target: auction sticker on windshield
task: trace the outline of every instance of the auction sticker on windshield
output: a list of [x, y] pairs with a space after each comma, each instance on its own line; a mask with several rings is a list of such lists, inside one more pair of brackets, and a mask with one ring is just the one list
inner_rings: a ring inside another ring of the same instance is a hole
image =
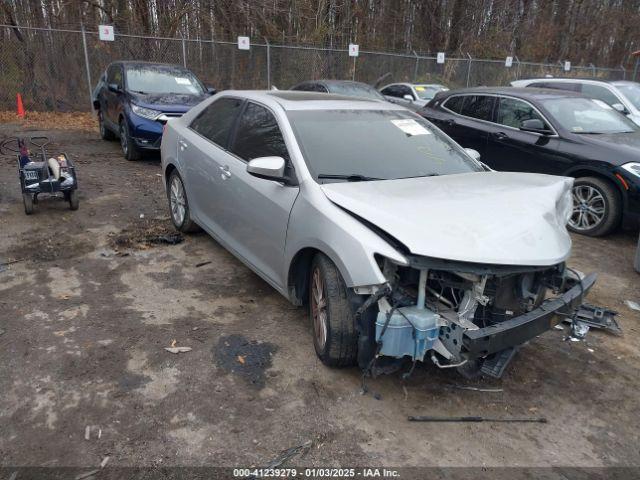
[[418, 135], [426, 135], [432, 133], [413, 119], [397, 119], [395, 120], [391, 120], [391, 122], [405, 133], [411, 136]]
[[181, 85], [191, 85], [191, 80], [187, 78], [179, 77], [175, 77], [176, 84], [177, 83]]

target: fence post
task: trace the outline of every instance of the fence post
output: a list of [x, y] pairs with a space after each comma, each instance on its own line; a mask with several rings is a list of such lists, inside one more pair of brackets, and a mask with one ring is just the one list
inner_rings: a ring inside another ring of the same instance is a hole
[[186, 69], [187, 66], [186, 53], [186, 43], [184, 37], [184, 36], [181, 37], [182, 45], [182, 51], [183, 61], [183, 65]]
[[620, 67], [623, 73], [623, 80], [626, 80], [626, 70], [624, 66], [624, 65], [621, 64]]
[[596, 77], [596, 68], [594, 64], [593, 63], [589, 63], [588, 67], [589, 66], [590, 66], [592, 70], [592, 76], [595, 77]]
[[271, 69], [270, 48], [270, 44], [267, 38], [263, 37], [266, 43], [266, 57], [267, 79], [267, 89], [270, 90], [271, 88]]
[[419, 57], [415, 51], [414, 49], [412, 52], [416, 58], [416, 61], [414, 71], [413, 82], [416, 83], [419, 69]]
[[516, 70], [516, 80], [518, 80], [520, 75], [520, 62], [518, 57], [517, 55], [513, 57], [515, 58], [517, 63]]
[[467, 88], [469, 87], [470, 79], [471, 67], [472, 63], [472, 59], [471, 55], [467, 52], [468, 59], [468, 65], [466, 82], [466, 86]]
[[357, 57], [355, 55], [353, 58], [353, 66], [352, 81], [355, 81], [356, 65], [356, 61]]
[[81, 31], [83, 47], [85, 64], [86, 70], [87, 81], [89, 96], [91, 109], [92, 113], [94, 109], [93, 107], [92, 84], [90, 70], [88, 53], [86, 39], [86, 35], [83, 23], [81, 26]]

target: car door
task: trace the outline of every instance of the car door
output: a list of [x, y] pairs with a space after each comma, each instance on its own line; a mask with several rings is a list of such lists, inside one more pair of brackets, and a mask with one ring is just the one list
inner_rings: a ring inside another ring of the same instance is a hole
[[[123, 71], [121, 65], [111, 65], [107, 73], [107, 88], [104, 89], [106, 111], [106, 118], [111, 126], [117, 131], [118, 119], [120, 108], [120, 104], [124, 85], [123, 78]], [[117, 92], [110, 91], [109, 85], [114, 85], [121, 91]]]
[[[492, 168], [501, 171], [509, 171], [560, 174], [568, 165], [568, 161], [560, 150], [560, 140], [553, 130], [547, 119], [530, 103], [521, 99], [500, 96], [498, 100], [495, 122], [488, 136], [487, 153], [482, 160]], [[519, 130], [522, 122], [531, 119], [540, 119], [553, 135], [546, 135]]]
[[224, 185], [224, 193], [225, 197], [220, 206], [220, 227], [230, 238], [232, 248], [268, 280], [277, 287], [285, 288], [287, 279], [282, 277], [282, 266], [289, 215], [299, 191], [298, 186], [288, 186], [278, 182], [258, 178], [249, 174], [246, 170], [247, 164], [251, 159], [267, 156], [278, 156], [285, 159], [289, 176], [294, 176], [287, 147], [275, 115], [263, 105], [248, 101], [237, 123], [230, 150], [233, 154], [226, 157]]
[[458, 95], [450, 97], [442, 104], [441, 108], [450, 113], [435, 120], [436, 124], [464, 148], [472, 148], [480, 153], [481, 157], [485, 157], [489, 130], [494, 110], [495, 96], [472, 94], [470, 95]]
[[233, 157], [227, 150], [231, 132], [245, 100], [232, 97], [223, 97], [209, 104], [186, 128], [182, 129], [178, 141], [178, 155], [184, 170], [187, 195], [194, 218], [211, 234], [226, 243], [228, 239], [220, 221], [224, 207], [222, 203], [226, 200], [226, 189], [224, 183], [227, 174], [222, 167], [229, 164]]

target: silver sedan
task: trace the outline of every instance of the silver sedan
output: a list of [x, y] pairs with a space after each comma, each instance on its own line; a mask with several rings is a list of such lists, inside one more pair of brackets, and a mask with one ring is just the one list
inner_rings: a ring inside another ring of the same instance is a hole
[[[559, 314], [568, 314], [593, 284], [594, 278], [570, 274], [563, 264], [570, 254], [571, 242], [565, 226], [571, 211], [571, 179], [544, 175], [493, 172], [479, 161], [477, 152], [464, 150], [429, 122], [400, 106], [327, 94], [284, 91], [229, 91], [220, 93], [167, 124], [161, 146], [162, 162], [172, 221], [178, 230], [186, 232], [203, 229], [294, 304], [309, 306], [316, 355], [328, 366], [344, 366], [356, 363], [368, 371], [428, 359], [440, 367], [457, 367], [466, 374], [496, 373], [496, 361], [505, 366], [516, 347], [555, 325]], [[561, 297], [547, 296], [548, 289]]]

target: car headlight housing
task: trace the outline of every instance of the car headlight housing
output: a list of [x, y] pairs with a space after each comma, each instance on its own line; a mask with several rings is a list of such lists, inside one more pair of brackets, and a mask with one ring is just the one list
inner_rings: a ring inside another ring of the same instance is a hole
[[151, 120], [155, 120], [162, 112], [155, 110], [143, 107], [133, 104], [131, 104], [132, 111], [137, 115]]
[[640, 177], [640, 162], [630, 162], [620, 166], [628, 172], [637, 177]]

